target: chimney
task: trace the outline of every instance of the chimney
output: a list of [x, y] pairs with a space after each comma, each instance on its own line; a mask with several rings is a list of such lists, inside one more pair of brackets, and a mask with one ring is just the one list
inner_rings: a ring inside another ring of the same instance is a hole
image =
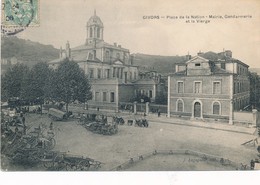
[[225, 56], [229, 58], [232, 58], [232, 51], [230, 50], [226, 50], [225, 52]]
[[114, 46], [117, 46], [117, 43], [115, 41]]
[[202, 56], [203, 54], [204, 53], [200, 51], [196, 54], [199, 56]]
[[69, 41], [67, 41], [66, 46], [66, 55], [69, 59], [71, 56], [71, 51]]
[[187, 61], [191, 59], [191, 55], [187, 54], [189, 55], [186, 55], [186, 59]]

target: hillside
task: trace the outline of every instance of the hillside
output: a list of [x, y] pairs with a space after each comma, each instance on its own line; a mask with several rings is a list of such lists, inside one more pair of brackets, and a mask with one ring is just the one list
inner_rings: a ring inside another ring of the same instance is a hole
[[2, 37], [1, 44], [1, 58], [4, 59], [10, 59], [8, 58], [16, 57], [18, 61], [22, 61], [23, 63], [27, 63], [29, 66], [35, 64], [35, 63], [43, 61], [43, 62], [48, 61], [55, 59], [59, 57], [59, 50], [55, 48], [51, 45], [44, 45], [37, 42], [33, 42], [29, 40], [20, 39], [14, 36], [10, 37]]
[[145, 71], [154, 70], [162, 74], [172, 73], [175, 72], [175, 64], [178, 63], [183, 63], [187, 61], [186, 58], [186, 56], [168, 56], [152, 55], [142, 54], [138, 53], [136, 54], [132, 54], [133, 58], [133, 64], [137, 66], [140, 66], [140, 71]]

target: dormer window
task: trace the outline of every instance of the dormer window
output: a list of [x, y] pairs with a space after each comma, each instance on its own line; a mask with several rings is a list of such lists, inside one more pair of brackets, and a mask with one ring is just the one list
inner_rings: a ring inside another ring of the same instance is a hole
[[202, 65], [199, 63], [195, 63], [196, 68], [197, 67]]

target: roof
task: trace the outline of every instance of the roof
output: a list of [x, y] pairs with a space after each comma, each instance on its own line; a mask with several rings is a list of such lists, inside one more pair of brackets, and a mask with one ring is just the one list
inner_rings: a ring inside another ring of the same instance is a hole
[[224, 52], [216, 53], [215, 53], [211, 51], [204, 53], [200, 56], [202, 56], [204, 58], [214, 62], [225, 62], [227, 63], [234, 62], [238, 63], [247, 67], [249, 67], [248, 65], [240, 61], [239, 60], [225, 55]]
[[200, 59], [205, 62], [209, 62], [209, 60], [200, 56], [196, 56], [194, 57], [186, 62], [187, 63], [185, 64], [190, 63], [197, 59]]
[[96, 11], [94, 11], [94, 15], [90, 17], [90, 18], [87, 23], [87, 26], [98, 25], [101, 27], [103, 27], [103, 23], [100, 18], [100, 16], [99, 18], [96, 14]]
[[132, 83], [134, 84], [138, 84], [143, 85], [141, 84], [150, 85], [154, 85], [159, 83], [155, 80], [153, 79], [140, 79]]
[[48, 62], [48, 64], [57, 64], [63, 61], [65, 58], [57, 58], [59, 59], [55, 59]]
[[[86, 50], [96, 48], [102, 48], [106, 47], [107, 48], [111, 48], [117, 50], [126, 51], [124, 52], [129, 52], [129, 50], [125, 48], [120, 47], [113, 45], [110, 44], [103, 41], [97, 41], [99, 42], [89, 44], [85, 45], [86, 44], [82, 45], [81, 45], [71, 49], [73, 51], [82, 50]], [[95, 45], [97, 46], [94, 46]]]

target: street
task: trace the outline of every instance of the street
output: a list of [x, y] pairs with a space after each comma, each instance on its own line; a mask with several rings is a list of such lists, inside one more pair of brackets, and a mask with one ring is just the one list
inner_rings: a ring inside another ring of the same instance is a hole
[[[150, 121], [148, 128], [123, 125], [119, 125], [119, 130], [117, 134], [110, 136], [96, 134], [91, 132], [86, 129], [75, 120], [57, 121], [53, 123], [55, 133], [56, 145], [53, 150], [81, 156], [85, 156], [96, 160], [102, 162], [101, 168], [99, 170], [104, 171], [111, 170], [135, 157], [158, 150], [175, 150], [179, 149], [188, 150], [192, 150], [228, 159], [235, 162], [249, 165], [251, 159], [256, 158], [256, 152], [255, 148], [242, 146], [241, 144], [253, 138], [253, 135], [216, 130], [178, 125], [155, 122]], [[127, 170], [214, 170], [233, 170], [229, 168], [225, 168], [215, 164], [208, 165], [195, 163], [191, 166], [187, 165], [182, 168], [177, 164], [186, 160], [190, 160], [187, 156], [159, 157], [154, 158], [158, 162], [148, 162], [152, 159], [146, 160], [143, 164], [139, 164]], [[32, 128], [42, 124], [48, 126], [51, 121], [46, 114], [26, 114], [27, 125]], [[163, 165], [160, 160], [173, 165]], [[162, 165], [154, 165], [158, 163]]]

